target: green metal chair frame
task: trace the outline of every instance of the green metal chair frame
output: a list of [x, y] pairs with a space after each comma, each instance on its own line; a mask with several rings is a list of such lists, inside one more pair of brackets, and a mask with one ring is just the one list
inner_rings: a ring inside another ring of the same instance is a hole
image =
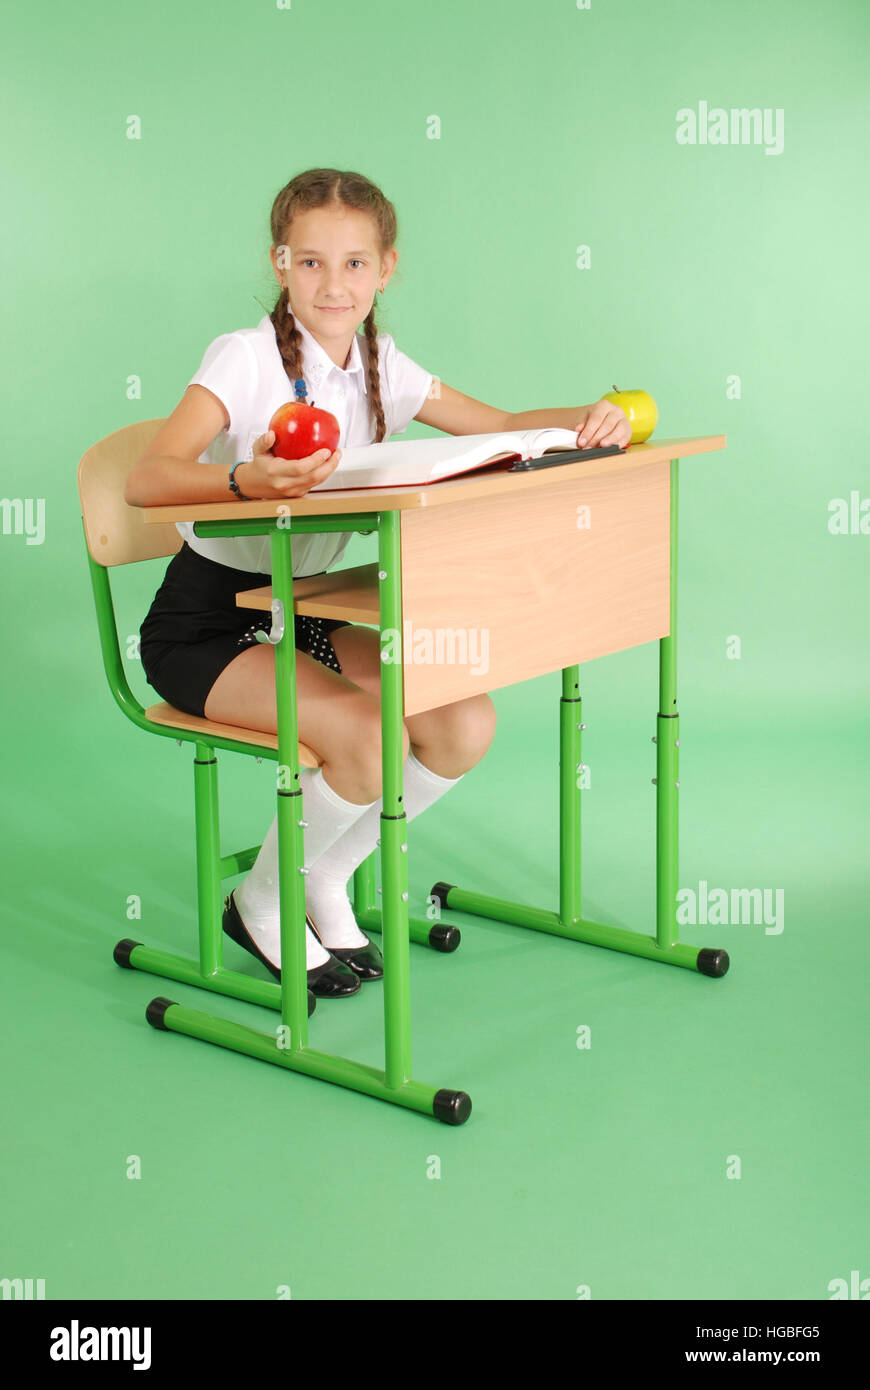
[[[142, 512], [124, 501], [126, 476], [164, 420], [156, 419], [124, 427], [94, 444], [79, 461], [78, 482], [87, 560], [94, 598], [102, 659], [110, 691], [126, 718], [146, 732], [194, 745], [194, 800], [199, 960], [160, 950], [125, 937], [113, 951], [115, 963], [280, 1011], [283, 1022], [270, 1035], [194, 1010], [161, 996], [149, 1002], [145, 1017], [154, 1027], [182, 1032], [421, 1111], [454, 1126], [466, 1122], [472, 1105], [465, 1092], [425, 1085], [410, 1078], [410, 1032], [407, 979], [409, 939], [447, 953], [459, 947], [460, 930], [439, 921], [407, 918], [405, 812], [386, 817], [392, 862], [390, 877], [396, 914], [383, 913], [376, 901], [374, 850], [353, 875], [353, 910], [365, 931], [383, 931], [385, 915], [391, 917], [392, 951], [385, 942], [385, 1027], [387, 1062], [384, 1071], [307, 1047], [307, 1022], [316, 1002], [306, 987], [304, 881], [296, 871], [290, 885], [280, 875], [282, 983], [257, 979], [224, 968], [222, 927], [223, 881], [250, 869], [261, 845], [223, 855], [221, 851], [216, 749], [278, 761], [279, 838], [290, 839], [294, 872], [304, 863], [302, 821], [297, 815], [289, 827], [290, 799], [300, 797], [298, 765], [317, 767], [321, 760], [297, 738], [295, 698], [295, 649], [284, 639], [276, 644], [276, 661], [290, 709], [279, 699], [279, 734], [220, 724], [187, 714], [162, 701], [145, 709], [132, 693], [123, 668], [109, 574], [112, 567], [175, 554], [182, 540], [174, 523], [143, 524]], [[291, 597], [283, 611], [292, 611], [291, 531], [357, 530], [368, 535], [383, 519], [380, 514], [292, 521], [292, 528], [271, 522], [200, 525], [213, 534], [272, 533], [273, 577], [281, 579]], [[393, 691], [388, 703], [392, 735], [398, 731], [401, 665], [387, 676]], [[398, 563], [398, 531], [395, 514], [384, 514], [393, 550]], [[391, 761], [392, 797], [400, 803], [401, 753], [398, 768]]]

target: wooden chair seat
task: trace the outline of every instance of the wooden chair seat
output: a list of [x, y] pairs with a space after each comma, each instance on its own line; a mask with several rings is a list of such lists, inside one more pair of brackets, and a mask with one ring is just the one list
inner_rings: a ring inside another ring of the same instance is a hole
[[[188, 714], [163, 701], [148, 707], [144, 714], [152, 722], [201, 735], [207, 741], [209, 736], [226, 738], [277, 750], [278, 746], [277, 734], [209, 720]], [[311, 768], [318, 768], [322, 763], [314, 751], [300, 741], [298, 745], [299, 764]]]

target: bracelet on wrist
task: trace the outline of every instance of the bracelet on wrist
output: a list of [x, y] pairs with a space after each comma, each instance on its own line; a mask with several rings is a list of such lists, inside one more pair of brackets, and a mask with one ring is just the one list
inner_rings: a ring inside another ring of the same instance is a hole
[[238, 461], [230, 470], [228, 482], [229, 488], [239, 500], [256, 500], [246, 496], [241, 490], [234, 477], [236, 470], [244, 461]]

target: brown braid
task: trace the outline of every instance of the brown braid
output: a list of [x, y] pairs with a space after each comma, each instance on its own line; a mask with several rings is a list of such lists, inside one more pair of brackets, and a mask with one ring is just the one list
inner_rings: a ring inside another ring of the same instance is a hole
[[[270, 215], [270, 229], [274, 247], [286, 245], [293, 217], [298, 213], [331, 205], [342, 206], [369, 214], [374, 222], [380, 255], [394, 246], [397, 234], [397, 219], [394, 207], [376, 186], [359, 173], [319, 167], [297, 175], [276, 195]], [[289, 306], [289, 298], [286, 288], [281, 291], [270, 316], [286, 373], [291, 385], [303, 374], [303, 350], [302, 337]], [[387, 434], [379, 374], [375, 309], [374, 303], [364, 322], [368, 393], [375, 431], [374, 442], [383, 442]]]

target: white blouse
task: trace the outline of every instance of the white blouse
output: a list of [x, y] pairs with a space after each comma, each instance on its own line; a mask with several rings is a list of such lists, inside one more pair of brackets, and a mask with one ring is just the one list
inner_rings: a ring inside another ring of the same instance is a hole
[[[188, 384], [201, 384], [222, 401], [231, 419], [199, 460], [226, 466], [253, 458], [253, 442], [268, 429], [270, 419], [279, 406], [296, 398], [279, 352], [272, 320], [265, 314], [256, 327], [219, 335], [207, 348], [199, 368]], [[365, 366], [366, 343], [364, 333], [355, 333], [347, 369], [340, 368], [297, 317], [296, 323], [303, 340], [303, 373], [308, 390], [307, 401], [336, 415], [340, 426], [339, 449], [373, 443], [375, 426], [369, 414]], [[378, 334], [379, 375], [387, 438], [403, 432], [425, 402], [434, 376], [397, 349], [390, 334]], [[175, 523], [190, 548], [215, 562], [256, 573], [272, 573], [269, 536], [206, 538], [194, 535], [192, 521]], [[322, 573], [341, 558], [353, 533], [295, 534], [292, 541], [293, 577]], [[234, 496], [227, 488], [228, 501]]]

